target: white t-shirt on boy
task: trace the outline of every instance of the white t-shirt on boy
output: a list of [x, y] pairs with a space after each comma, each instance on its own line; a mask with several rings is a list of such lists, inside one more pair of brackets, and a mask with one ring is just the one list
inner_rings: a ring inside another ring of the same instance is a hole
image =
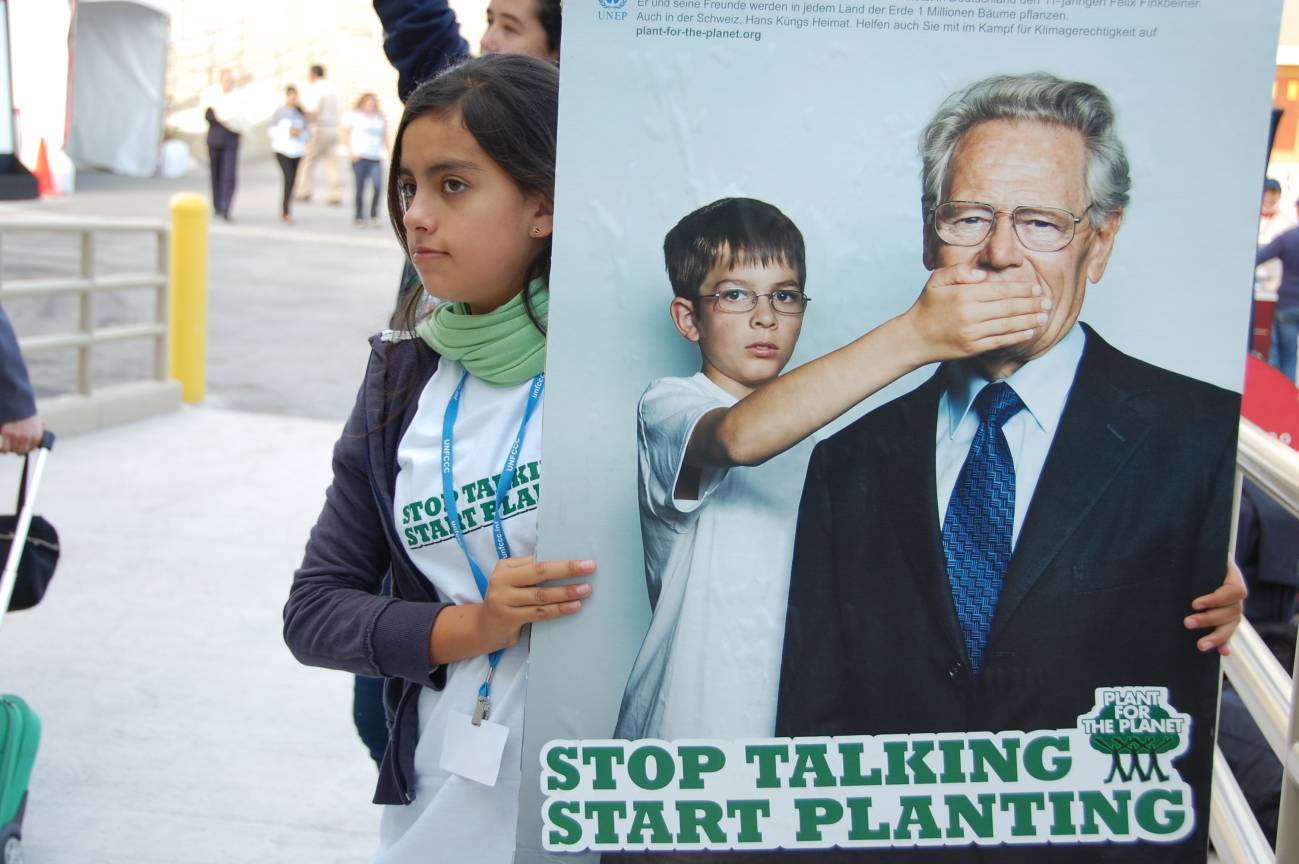
[[661, 739], [766, 737], [773, 733], [796, 516], [814, 440], [810, 438], [759, 466], [703, 470], [697, 499], [679, 499], [674, 493], [696, 422], [712, 409], [732, 406], [737, 400], [700, 373], [688, 378], [664, 378], [651, 383], [638, 407], [639, 498], [646, 576], [654, 615], [628, 681], [615, 733], [616, 737]]
[[[433, 860], [471, 860], [488, 864], [509, 864], [513, 859], [518, 802], [527, 647], [525, 638], [504, 653], [492, 679], [490, 720], [509, 729], [497, 783], [489, 787], [442, 770], [440, 763], [445, 730], [451, 711], [471, 715], [489, 663], [486, 655], [449, 664], [445, 689], [422, 688], [418, 701], [419, 737], [415, 755], [415, 800], [409, 805], [384, 807], [376, 864], [426, 864]], [[460, 603], [481, 602], [481, 595], [462, 551], [451, 532], [442, 500], [441, 447], [444, 411], [464, 371], [460, 363], [444, 358], [419, 397], [417, 411], [399, 445], [394, 510], [396, 524], [411, 559], [443, 599]], [[522, 418], [532, 383], [495, 387], [470, 376], [463, 389], [455, 428], [453, 476], [466, 545], [486, 577], [498, 563], [492, 528], [496, 483]], [[536, 509], [539, 499], [542, 410], [539, 404], [525, 432], [515, 480], [502, 506], [503, 526], [512, 556], [532, 555], [536, 544]]]

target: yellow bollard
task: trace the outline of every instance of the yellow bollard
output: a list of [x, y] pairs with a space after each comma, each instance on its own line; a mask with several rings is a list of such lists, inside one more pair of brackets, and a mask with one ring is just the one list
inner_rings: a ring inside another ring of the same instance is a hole
[[171, 198], [170, 285], [170, 375], [181, 383], [183, 401], [191, 404], [203, 401], [206, 387], [207, 241], [208, 202], [206, 198], [194, 193], [178, 193]]

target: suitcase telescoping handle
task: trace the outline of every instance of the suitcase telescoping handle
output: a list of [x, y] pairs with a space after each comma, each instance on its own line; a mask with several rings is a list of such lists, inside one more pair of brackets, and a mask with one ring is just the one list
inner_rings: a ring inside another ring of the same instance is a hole
[[55, 440], [54, 434], [47, 430], [43, 434], [40, 448], [26, 455], [20, 487], [18, 513], [9, 552], [0, 575], [0, 625], [9, 605], [16, 584], [18, 567], [26, 542], [33, 513], [35, 499], [45, 467], [46, 460]]

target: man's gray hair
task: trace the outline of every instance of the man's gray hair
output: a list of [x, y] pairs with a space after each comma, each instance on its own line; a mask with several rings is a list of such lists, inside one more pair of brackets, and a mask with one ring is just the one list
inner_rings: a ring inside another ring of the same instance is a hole
[[1086, 185], [1092, 224], [1099, 227], [1109, 215], [1126, 207], [1131, 183], [1127, 157], [1115, 129], [1114, 111], [1109, 99], [1099, 88], [1084, 82], [1062, 80], [1045, 72], [1020, 75], [1002, 75], [986, 78], [948, 96], [921, 134], [919, 148], [922, 161], [922, 205], [926, 220], [941, 200], [952, 156], [961, 137], [978, 123], [996, 120], [1030, 120], [1062, 126], [1080, 132], [1087, 150]]

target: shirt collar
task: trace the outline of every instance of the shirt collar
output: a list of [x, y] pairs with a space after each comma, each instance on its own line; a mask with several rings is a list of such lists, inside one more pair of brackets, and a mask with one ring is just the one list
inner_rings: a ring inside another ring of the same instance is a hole
[[[1025, 364], [1004, 380], [1012, 387], [1023, 402], [1027, 411], [1042, 432], [1049, 436], [1054, 435], [1087, 341], [1080, 325], [1076, 321], [1066, 335], [1046, 353]], [[949, 375], [946, 390], [948, 401], [948, 438], [953, 438], [979, 392], [990, 382], [970, 363], [954, 363], [949, 366]]]

